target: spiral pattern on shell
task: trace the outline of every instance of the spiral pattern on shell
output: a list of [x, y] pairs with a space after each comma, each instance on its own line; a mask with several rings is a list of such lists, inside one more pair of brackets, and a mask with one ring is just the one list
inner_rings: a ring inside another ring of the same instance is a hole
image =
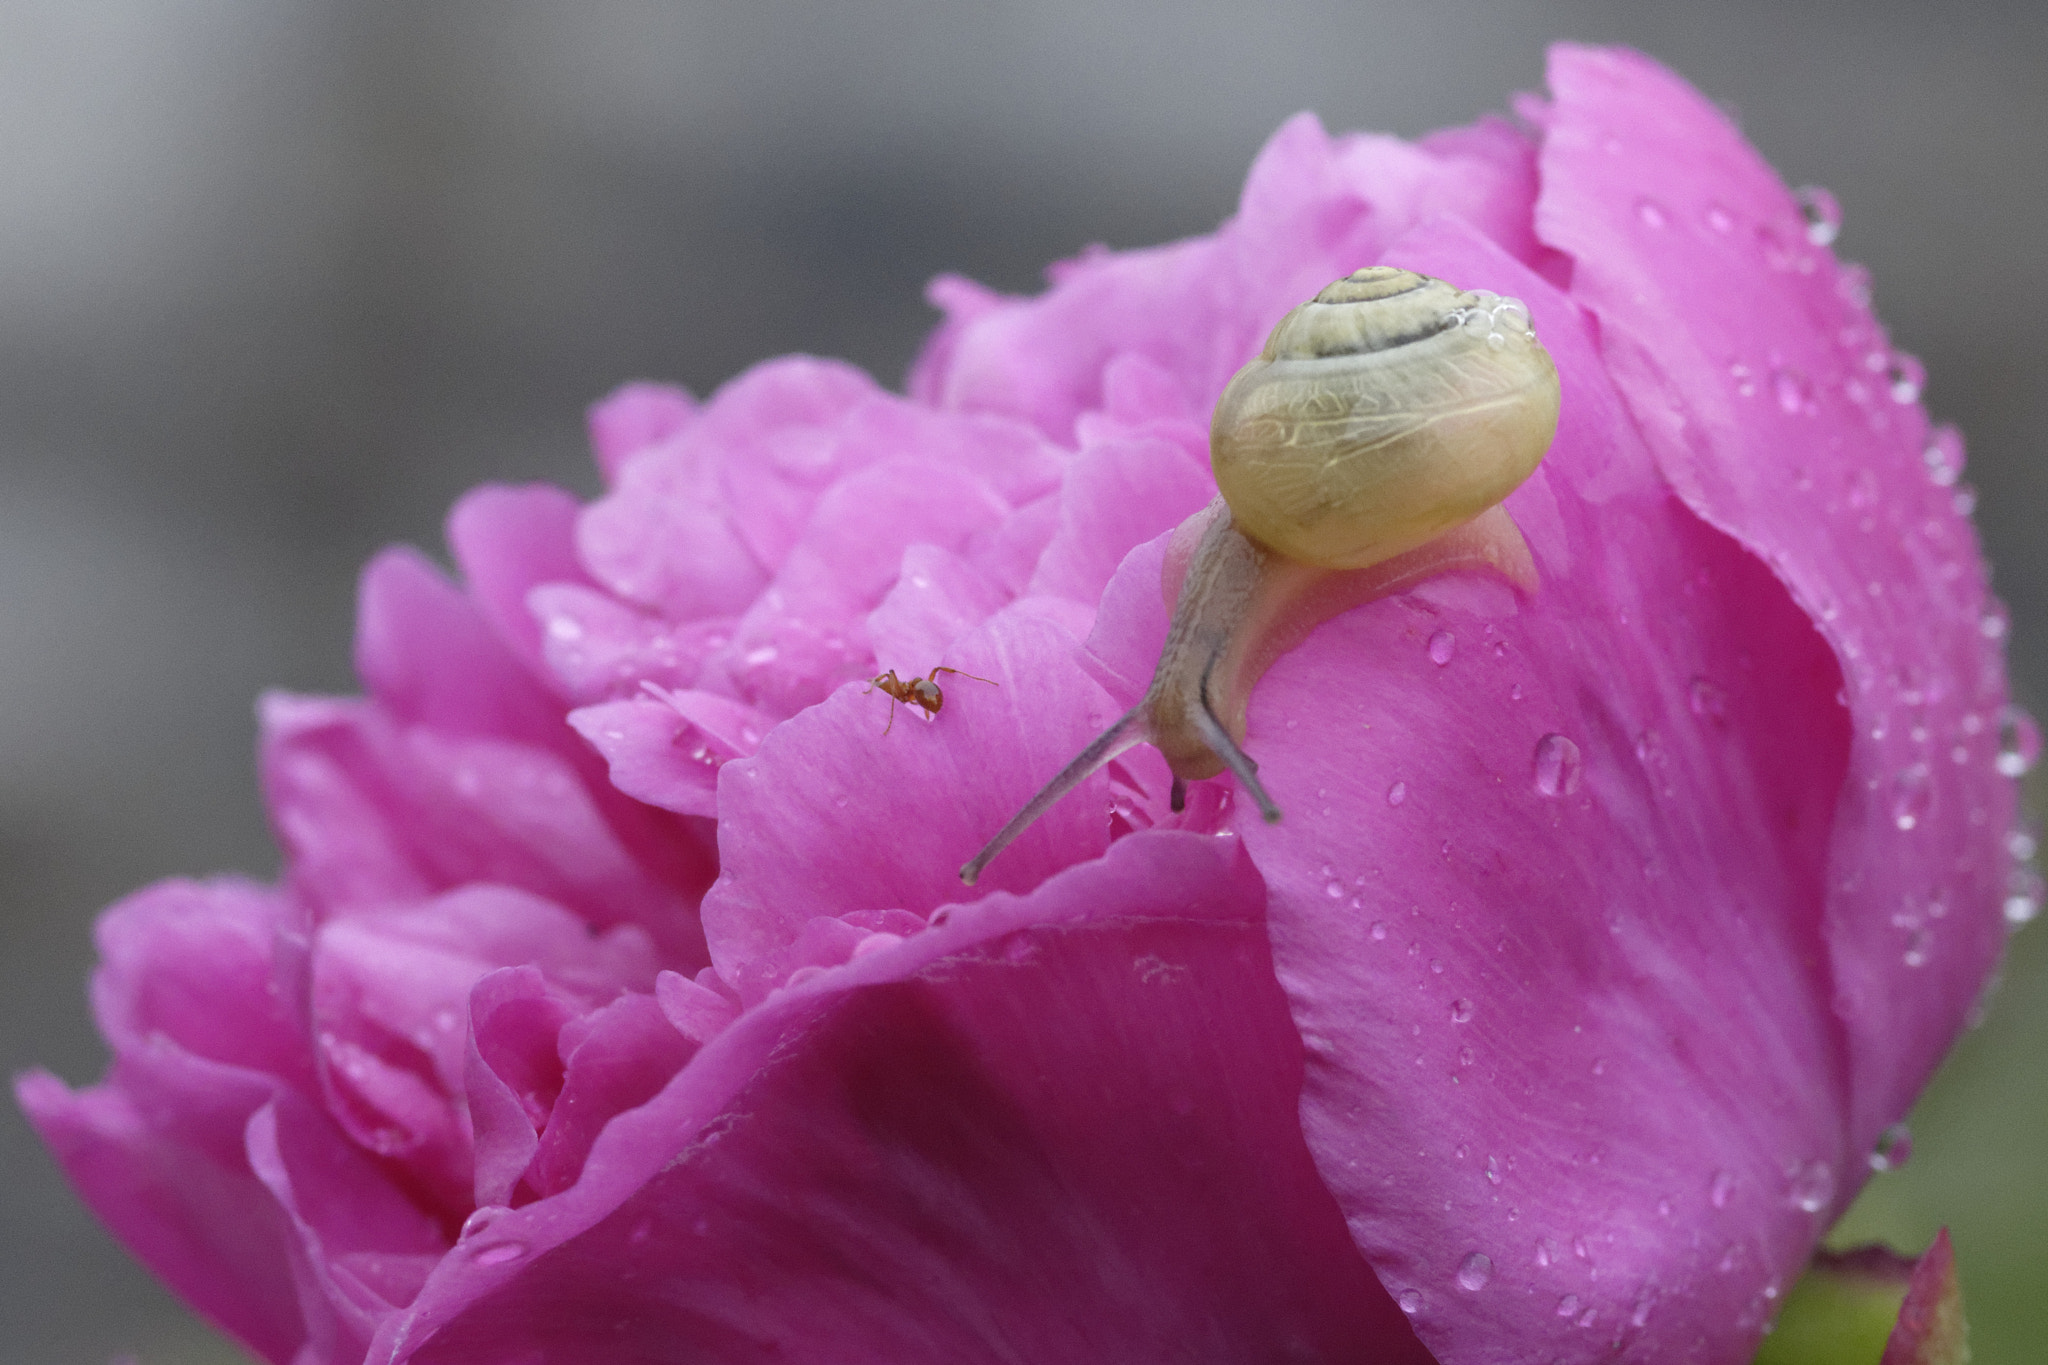
[[1269, 549], [1301, 562], [1332, 568], [1361, 568], [1422, 545], [1496, 505], [1535, 470], [1555, 434], [1560, 397], [1556, 368], [1532, 331], [1524, 305], [1485, 291], [1461, 292], [1439, 279], [1389, 267], [1369, 267], [1335, 282], [1279, 321], [1260, 355], [1236, 374], [1217, 403], [1210, 435], [1216, 481], [1240, 530]]

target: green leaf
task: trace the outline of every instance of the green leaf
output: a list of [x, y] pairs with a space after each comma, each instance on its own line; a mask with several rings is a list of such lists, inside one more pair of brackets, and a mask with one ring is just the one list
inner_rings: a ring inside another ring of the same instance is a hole
[[1968, 1365], [1967, 1331], [1952, 1250], [1945, 1228], [1917, 1263], [1877, 1245], [1840, 1253], [1820, 1252], [1786, 1300], [1774, 1329], [1762, 1344], [1754, 1365]]

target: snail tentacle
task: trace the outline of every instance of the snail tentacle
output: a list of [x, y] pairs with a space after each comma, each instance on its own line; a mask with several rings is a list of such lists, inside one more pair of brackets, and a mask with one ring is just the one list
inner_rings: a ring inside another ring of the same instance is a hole
[[960, 880], [971, 887], [988, 864], [1055, 803], [1112, 760], [1148, 739], [1145, 704], [1141, 703], [1122, 716], [1078, 754], [1062, 771], [1055, 776], [960, 870]]

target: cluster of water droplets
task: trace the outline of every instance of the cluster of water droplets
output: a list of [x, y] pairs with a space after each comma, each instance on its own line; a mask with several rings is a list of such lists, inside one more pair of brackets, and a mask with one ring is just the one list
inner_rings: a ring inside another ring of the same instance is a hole
[[1446, 315], [1446, 327], [1459, 327], [1474, 335], [1483, 337], [1489, 348], [1502, 351], [1511, 344], [1525, 345], [1534, 340], [1529, 310], [1521, 300], [1478, 289], [1460, 295], [1459, 306]]

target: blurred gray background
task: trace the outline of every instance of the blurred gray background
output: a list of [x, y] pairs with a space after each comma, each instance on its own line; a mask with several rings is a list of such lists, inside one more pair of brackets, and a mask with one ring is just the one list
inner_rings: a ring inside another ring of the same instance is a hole
[[[1629, 42], [1662, 57], [1731, 109], [1791, 181], [1829, 185], [1845, 207], [1842, 254], [1870, 264], [1895, 341], [1926, 358], [1931, 408], [1963, 426], [2023, 697], [2048, 695], [2048, 560], [2040, 552], [2048, 389], [2039, 372], [2048, 299], [2038, 245], [2048, 211], [2048, 8], [2037, 3], [1647, 3], [1643, 0], [1269, 0], [1252, 7], [1089, 0], [662, 4], [647, 0], [3, 0], [0, 20], [0, 1070], [45, 1063], [77, 1082], [103, 1066], [82, 995], [94, 913], [124, 891], [163, 874], [276, 866], [252, 780], [252, 698], [265, 685], [347, 692], [354, 570], [380, 544], [408, 539], [436, 550], [444, 508], [475, 481], [544, 478], [594, 492], [580, 427], [585, 404], [629, 377], [678, 379], [702, 395], [756, 359], [795, 349], [848, 357], [895, 384], [931, 320], [919, 291], [940, 270], [1031, 291], [1045, 263], [1096, 241], [1131, 247], [1207, 230], [1231, 210], [1249, 158], [1287, 114], [1312, 107], [1332, 126], [1415, 134], [1470, 118], [1541, 82], [1543, 43], [1557, 37]], [[1875, 1183], [1844, 1231], [1920, 1245], [1942, 1221], [1954, 1226], [1983, 1365], [2039, 1360], [2048, 1332], [2048, 929], [2021, 935], [1990, 1021], [1964, 1041], [1917, 1117], [1914, 1164]], [[138, 1270], [83, 1212], [9, 1103], [0, 1109], [0, 1358], [95, 1365], [125, 1351], [152, 1365], [241, 1360]]]

